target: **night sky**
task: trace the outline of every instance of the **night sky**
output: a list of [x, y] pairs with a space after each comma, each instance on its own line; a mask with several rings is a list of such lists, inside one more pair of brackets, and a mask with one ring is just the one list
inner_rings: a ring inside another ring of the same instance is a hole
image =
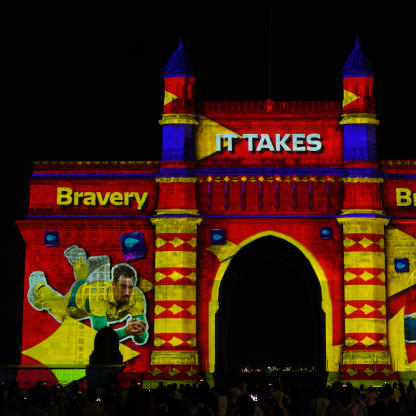
[[18, 342], [24, 267], [24, 249], [13, 221], [25, 218], [27, 211], [28, 181], [35, 160], [160, 160], [161, 130], [158, 122], [162, 113], [164, 68], [180, 37], [195, 67], [197, 100], [241, 100], [342, 100], [342, 65], [353, 48], [356, 35], [374, 67], [377, 113], [381, 123], [378, 129], [378, 153], [380, 159], [416, 159], [413, 129], [415, 90], [412, 57], [414, 49], [414, 27], [409, 10], [366, 10], [356, 4], [328, 10], [315, 7], [307, 10], [296, 4], [292, 9], [279, 2], [213, 2], [202, 2], [203, 8], [195, 9], [196, 2], [128, 6], [100, 4], [76, 6], [34, 5], [3, 11], [2, 62], [3, 133], [2, 138], [2, 186], [7, 273], [2, 277], [8, 289], [2, 315], [6, 321], [8, 357], [2, 362], [13, 362]]

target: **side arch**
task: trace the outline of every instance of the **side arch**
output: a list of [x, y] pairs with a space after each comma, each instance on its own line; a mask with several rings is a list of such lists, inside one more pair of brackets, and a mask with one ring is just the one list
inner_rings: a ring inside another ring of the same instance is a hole
[[209, 305], [209, 367], [209, 373], [215, 372], [215, 356], [216, 348], [215, 344], [216, 324], [215, 320], [216, 314], [219, 308], [219, 291], [222, 280], [233, 258], [242, 248], [256, 240], [264, 237], [271, 236], [282, 239], [293, 245], [300, 250], [309, 262], [317, 277], [320, 285], [322, 297], [322, 309], [325, 315], [325, 325], [326, 337], [325, 341], [326, 349], [326, 371], [339, 373], [341, 358], [341, 353], [342, 345], [333, 345], [333, 307], [329, 289], [327, 276], [315, 256], [302, 243], [290, 236], [273, 230], [269, 230], [254, 234], [240, 242], [238, 245], [238, 250], [230, 257], [221, 262], [217, 270], [212, 287]]

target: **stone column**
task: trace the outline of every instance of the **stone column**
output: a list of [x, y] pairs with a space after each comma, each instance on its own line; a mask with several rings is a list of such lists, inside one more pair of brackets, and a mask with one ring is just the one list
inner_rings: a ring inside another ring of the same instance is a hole
[[344, 262], [344, 271], [345, 343], [342, 360], [342, 381], [355, 384], [376, 385], [397, 378], [397, 374], [392, 371], [391, 360], [387, 340], [386, 299], [386, 279], [384, 241], [384, 230], [389, 220], [381, 215], [374, 214], [354, 213], [350, 211], [337, 219], [343, 228]]
[[154, 337], [150, 364], [146, 377], [146, 385], [151, 387], [157, 386], [159, 382], [194, 383], [200, 376], [200, 371], [197, 342], [197, 229], [202, 220], [198, 215], [195, 206], [195, 191], [196, 177], [162, 177], [157, 179], [159, 186], [159, 201], [155, 216], [150, 220], [155, 228], [155, 292], [154, 315]]

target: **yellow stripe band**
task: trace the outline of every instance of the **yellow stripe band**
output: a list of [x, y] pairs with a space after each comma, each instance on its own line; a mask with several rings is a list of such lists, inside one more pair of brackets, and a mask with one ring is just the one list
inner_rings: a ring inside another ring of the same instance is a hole
[[167, 365], [171, 364], [180, 365], [198, 365], [198, 355], [196, 351], [185, 351], [181, 350], [177, 351], [157, 350], [152, 352], [151, 361], [151, 365]]
[[344, 268], [379, 268], [384, 269], [385, 265], [385, 256], [384, 252], [364, 252], [356, 251], [354, 252], [344, 252]]
[[386, 290], [384, 285], [344, 285], [344, 301], [361, 300], [366, 300], [370, 301], [374, 300], [381, 301], [386, 301]]
[[380, 121], [376, 119], [376, 115], [375, 114], [365, 113], [351, 113], [349, 114], [342, 114], [342, 120], [340, 121], [340, 125], [349, 124], [372, 124], [379, 125]]
[[[197, 177], [159, 177], [161, 178], [157, 178], [154, 180], [158, 183], [196, 183], [197, 179]], [[164, 211], [170, 212], [176, 210], [171, 210], [167, 209]], [[181, 212], [182, 212], [187, 210], [177, 210]]]
[[[186, 217], [184, 218], [173, 217], [173, 218], [168, 217], [164, 217], [160, 218], [154, 217], [156, 218], [151, 218], [151, 223], [155, 226], [156, 230], [156, 234], [167, 233], [175, 234], [180, 233], [191, 233], [196, 235], [197, 231], [197, 225], [201, 223], [203, 219], [199, 218]], [[171, 214], [175, 211], [171, 211], [169, 213]], [[181, 212], [184, 213], [184, 211]]]
[[[343, 225], [343, 231], [344, 235], [354, 233], [363, 233], [384, 234], [384, 228], [388, 223], [390, 219], [382, 218], [375, 218], [343, 217], [341, 216], [337, 218], [338, 222]], [[345, 212], [349, 214], [370, 213], [379, 213], [379, 211], [368, 210], [345, 210]], [[342, 212], [344, 213], [344, 209]]]
[[196, 286], [192, 285], [155, 285], [155, 301], [196, 301]]
[[381, 333], [385, 334], [387, 330], [386, 327], [386, 319], [362, 318], [345, 318], [345, 333], [372, 333], [376, 334]]
[[160, 334], [163, 333], [179, 333], [196, 334], [196, 319], [172, 318], [154, 318], [154, 333]]
[[186, 267], [191, 268], [196, 267], [196, 252], [192, 251], [157, 251], [155, 254], [155, 268], [165, 268]]
[[381, 364], [388, 365], [391, 363], [390, 359], [390, 355], [388, 351], [344, 351], [343, 356], [343, 364], [370, 364], [368, 365]]
[[191, 114], [171, 113], [173, 114], [163, 114], [161, 120], [159, 120], [159, 124], [161, 125], [170, 124], [198, 124], [198, 122], [196, 119], [195, 115]]

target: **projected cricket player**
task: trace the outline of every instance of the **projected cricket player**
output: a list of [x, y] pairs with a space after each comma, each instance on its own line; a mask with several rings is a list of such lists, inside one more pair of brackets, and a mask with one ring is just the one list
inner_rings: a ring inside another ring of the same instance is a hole
[[85, 250], [73, 244], [64, 251], [65, 256], [73, 267], [76, 280], [68, 293], [64, 296], [48, 285], [45, 274], [41, 271], [32, 272], [29, 278], [29, 289], [27, 295], [28, 300], [32, 307], [38, 311], [47, 310], [60, 324], [68, 316], [80, 320], [89, 318], [93, 329], [98, 330], [113, 323], [121, 322], [127, 319], [125, 327], [115, 329], [120, 341], [130, 338], [138, 345], [146, 344], [148, 337], [148, 324], [146, 318], [146, 301], [142, 291], [138, 287], [138, 277], [135, 269], [127, 264], [118, 264], [111, 269], [111, 279], [110, 275], [110, 261], [108, 256], [102, 255], [87, 258]]

